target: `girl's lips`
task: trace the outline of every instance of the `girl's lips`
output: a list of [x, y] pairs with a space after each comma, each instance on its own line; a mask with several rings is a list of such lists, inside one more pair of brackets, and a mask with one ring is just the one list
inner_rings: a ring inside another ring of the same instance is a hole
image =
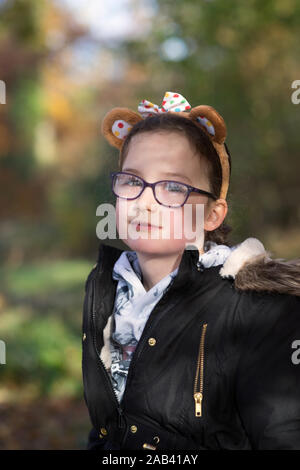
[[140, 229], [141, 228], [151, 229], [154, 228], [161, 229], [162, 227], [157, 226], [145, 223], [140, 223], [139, 222], [135, 223], [136, 227], [136, 228]]

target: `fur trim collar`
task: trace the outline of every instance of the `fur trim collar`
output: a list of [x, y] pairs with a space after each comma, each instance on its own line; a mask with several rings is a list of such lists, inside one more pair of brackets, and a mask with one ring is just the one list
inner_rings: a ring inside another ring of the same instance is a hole
[[221, 277], [234, 279], [234, 284], [237, 289], [273, 292], [300, 296], [300, 258], [291, 260], [277, 259], [272, 259], [270, 252], [266, 251], [262, 243], [257, 239], [251, 237], [242, 242], [237, 248], [230, 253], [219, 272]]

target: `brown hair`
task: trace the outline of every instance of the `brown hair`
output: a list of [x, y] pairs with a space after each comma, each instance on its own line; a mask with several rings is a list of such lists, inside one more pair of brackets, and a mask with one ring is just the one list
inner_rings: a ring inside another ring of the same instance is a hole
[[[127, 136], [120, 152], [119, 165], [121, 171], [129, 150], [130, 141], [136, 134], [144, 132], [177, 132], [184, 135], [188, 140], [191, 145], [196, 151], [200, 158], [204, 158], [207, 164], [208, 178], [211, 192], [218, 197], [220, 193], [222, 181], [222, 169], [219, 156], [206, 133], [192, 121], [182, 116], [179, 116], [174, 113], [167, 113], [148, 117], [136, 123]], [[227, 240], [227, 236], [233, 229], [223, 221], [221, 225], [213, 231], [205, 231], [205, 238], [204, 242], [208, 241], [212, 241], [218, 244], [225, 244], [230, 246], [232, 244]], [[228, 148], [225, 143], [226, 150], [229, 157], [229, 166], [231, 174], [231, 157]]]

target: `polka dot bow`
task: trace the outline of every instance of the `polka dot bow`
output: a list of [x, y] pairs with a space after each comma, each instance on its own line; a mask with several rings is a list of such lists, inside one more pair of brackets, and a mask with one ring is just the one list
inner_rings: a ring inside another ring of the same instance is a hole
[[180, 112], [185, 111], [191, 109], [191, 105], [188, 102], [183, 96], [178, 93], [170, 92], [166, 92], [163, 99], [161, 107], [146, 100], [141, 101], [138, 106], [138, 111], [143, 117], [143, 118], [157, 114], [161, 114], [170, 111]]

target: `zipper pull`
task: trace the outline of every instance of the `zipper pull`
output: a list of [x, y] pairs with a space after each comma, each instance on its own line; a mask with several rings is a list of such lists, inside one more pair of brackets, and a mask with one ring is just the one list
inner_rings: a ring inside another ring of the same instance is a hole
[[195, 416], [197, 417], [201, 417], [202, 413], [202, 400], [203, 396], [201, 392], [198, 392], [194, 394], [195, 404]]
[[119, 428], [124, 428], [124, 425], [122, 417], [122, 409], [120, 406], [118, 409], [119, 416], [118, 420], [118, 424]]
[[144, 442], [143, 447], [144, 449], [155, 450], [156, 450], [156, 446], [152, 446], [151, 444], [145, 443]]

